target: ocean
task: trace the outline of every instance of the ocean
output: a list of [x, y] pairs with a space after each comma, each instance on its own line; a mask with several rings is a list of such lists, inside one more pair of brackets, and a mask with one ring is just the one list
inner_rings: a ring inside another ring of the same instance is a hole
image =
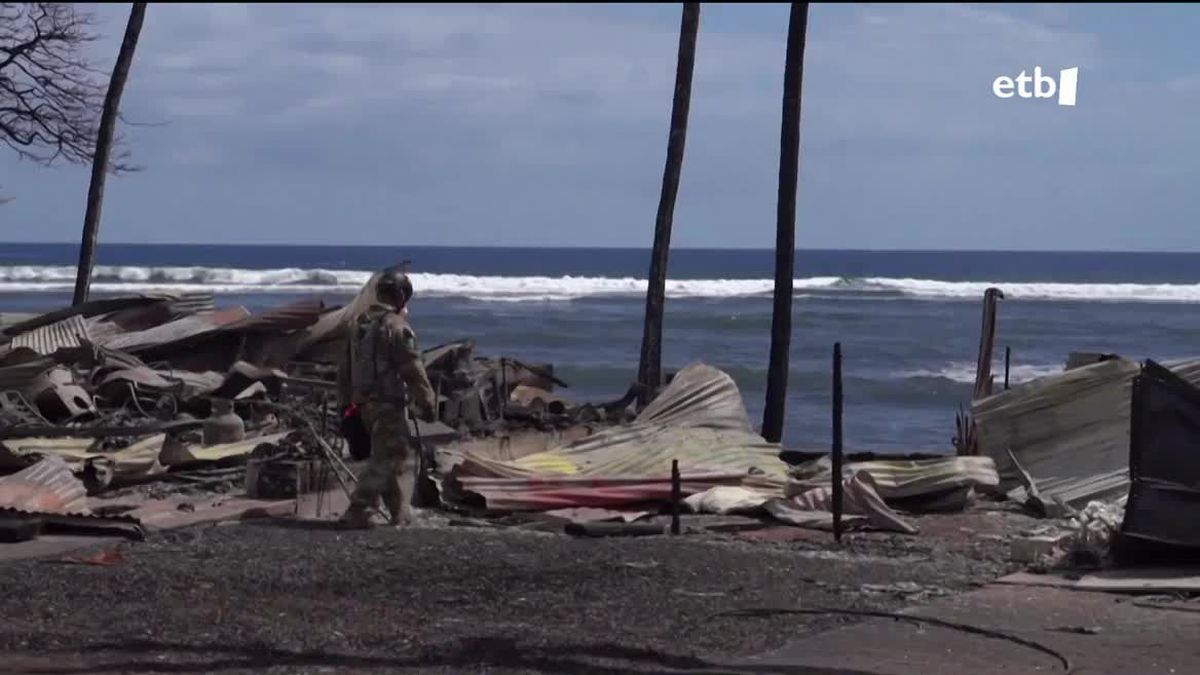
[[[850, 451], [950, 451], [956, 409], [969, 400], [979, 339], [982, 293], [993, 284], [1006, 292], [999, 309], [995, 372], [1002, 383], [1004, 347], [1011, 347], [1012, 384], [1061, 371], [1070, 351], [1093, 351], [1164, 360], [1196, 355], [1200, 332], [1200, 254], [972, 252], [892, 251], [797, 251], [792, 353], [785, 444], [791, 447], [828, 447], [830, 436], [831, 346], [843, 343], [846, 445]], [[415, 291], [411, 319], [424, 347], [469, 337], [481, 353], [555, 364], [556, 373], [572, 386], [564, 393], [576, 401], [607, 401], [622, 395], [637, 372], [649, 251], [630, 249], [150, 245], [100, 245], [92, 295], [159, 290], [212, 290], [221, 304], [260, 309], [308, 294], [338, 305], [348, 301], [373, 270], [409, 258]], [[670, 370], [701, 360], [727, 371], [740, 386], [753, 423], [761, 422], [768, 363], [773, 262], [771, 250], [672, 250], [664, 332], [664, 367]], [[35, 312], [69, 303], [77, 249], [74, 244], [0, 244], [0, 312]]]

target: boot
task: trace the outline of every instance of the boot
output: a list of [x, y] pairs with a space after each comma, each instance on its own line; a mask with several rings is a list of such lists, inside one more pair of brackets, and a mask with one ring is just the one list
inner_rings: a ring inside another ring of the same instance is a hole
[[345, 529], [371, 529], [374, 525], [369, 514], [364, 506], [356, 504], [352, 504], [343, 514], [337, 523]]
[[413, 513], [410, 505], [405, 502], [404, 498], [404, 494], [397, 485], [383, 494], [383, 501], [388, 511], [391, 524], [398, 527], [410, 525], [414, 522]]

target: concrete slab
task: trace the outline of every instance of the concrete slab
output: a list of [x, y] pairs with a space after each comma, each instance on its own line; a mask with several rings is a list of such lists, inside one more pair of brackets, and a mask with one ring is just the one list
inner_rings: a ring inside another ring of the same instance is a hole
[[[1042, 645], [1068, 658], [1074, 675], [1121, 675], [1135, 672], [1147, 675], [1180, 675], [1193, 672], [1200, 661], [1200, 645], [1194, 639], [1200, 632], [1200, 614], [1166, 611], [1135, 605], [1131, 599], [1100, 593], [1047, 588], [995, 585], [905, 611], [910, 615], [930, 617], [997, 631]], [[720, 670], [769, 673], [795, 673], [815, 668], [890, 675], [1005, 675], [1066, 672], [1054, 657], [1014, 642], [903, 620], [870, 618], [846, 627], [803, 638], [775, 652], [720, 664]], [[746, 619], [770, 622], [771, 630], [785, 630], [789, 619], [783, 615], [767, 619]]]

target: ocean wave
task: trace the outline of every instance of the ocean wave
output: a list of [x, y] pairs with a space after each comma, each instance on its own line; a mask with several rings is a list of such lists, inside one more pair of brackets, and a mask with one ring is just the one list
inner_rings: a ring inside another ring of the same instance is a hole
[[[976, 372], [976, 362], [953, 362], [938, 368], [918, 369], [902, 371], [895, 374], [896, 377], [907, 379], [940, 379], [960, 383], [974, 383]], [[1061, 364], [1032, 364], [1030, 365], [1015, 365], [1010, 368], [1009, 376], [1010, 384], [1021, 383], [1064, 372], [1065, 366]], [[993, 365], [992, 373], [997, 384], [1002, 384], [1004, 374], [1003, 363]]]
[[[998, 287], [1011, 299], [1034, 300], [1200, 303], [1200, 284], [1070, 283], [951, 281], [911, 278], [865, 277], [810, 277], [793, 280], [796, 295], [818, 297], [908, 298], [938, 300], [977, 300], [988, 287]], [[216, 293], [316, 293], [353, 294], [372, 276], [366, 271], [286, 268], [261, 270], [232, 268], [186, 267], [97, 266], [93, 276], [92, 290], [103, 292], [210, 291]], [[425, 297], [457, 297], [495, 301], [565, 301], [593, 297], [631, 297], [645, 295], [646, 279], [607, 277], [496, 276], [412, 273], [413, 288]], [[665, 286], [668, 298], [707, 298], [770, 297], [774, 285], [772, 279], [670, 279]], [[18, 293], [59, 292], [72, 290], [75, 274], [74, 266], [0, 266], [0, 292]]]

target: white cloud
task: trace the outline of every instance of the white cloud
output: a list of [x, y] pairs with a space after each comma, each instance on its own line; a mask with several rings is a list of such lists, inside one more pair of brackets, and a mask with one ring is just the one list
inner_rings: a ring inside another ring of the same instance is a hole
[[[434, 243], [476, 242], [500, 222], [524, 243], [645, 244], [659, 188], [675, 71], [678, 19], [664, 10], [573, 5], [162, 5], [151, 5], [124, 105], [133, 118], [171, 123], [166, 128], [127, 130], [136, 158], [149, 168], [135, 180], [162, 181], [162, 193], [186, 178], [156, 168], [188, 169], [189, 190], [226, 196], [198, 204], [170, 201], [156, 210], [214, 211], [206, 222], [228, 223], [227, 237], [246, 236], [240, 220], [256, 206], [267, 215], [280, 205], [262, 201], [285, 194], [296, 226], [326, 237], [318, 213], [362, 213], [361, 240], [390, 236], [384, 225], [370, 225], [373, 212], [439, 223], [421, 234]], [[992, 245], [1018, 232], [1024, 241], [1072, 231], [1081, 215], [1109, 224], [1132, 203], [1168, 204], [1155, 193], [1179, 180], [1200, 140], [1185, 109], [1198, 103], [1195, 76], [1159, 82], [1123, 79], [1111, 46], [1072, 19], [1082, 9], [888, 4], [853, 6], [816, 4], [811, 8], [805, 76], [801, 213], [806, 245], [859, 246]], [[768, 245], [772, 242], [786, 7], [706, 6], [699, 41], [684, 181], [676, 220], [681, 244]], [[1081, 67], [1079, 105], [1073, 109], [991, 96], [992, 79], [1034, 67]], [[97, 63], [112, 59], [128, 8], [101, 4], [109, 39], [96, 44]], [[997, 192], [1040, 195], [1022, 219], [988, 213]], [[1056, 193], [1075, 195], [1070, 209], [1056, 207]]]

